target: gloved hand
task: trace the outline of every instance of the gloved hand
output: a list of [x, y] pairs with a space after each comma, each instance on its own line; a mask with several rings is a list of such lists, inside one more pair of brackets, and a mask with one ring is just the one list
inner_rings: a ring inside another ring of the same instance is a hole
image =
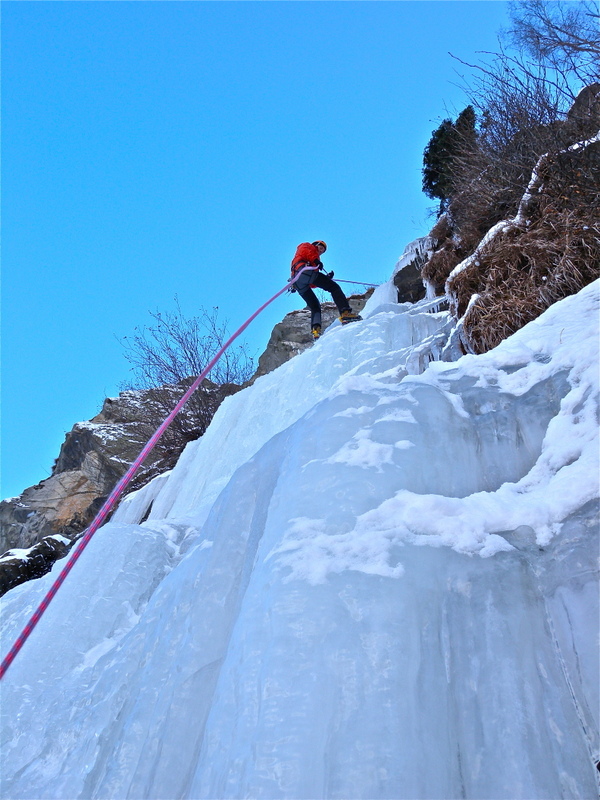
[[334, 276], [334, 271], [330, 271], [329, 273], [326, 273], [326, 277], [330, 278], [331, 280]]

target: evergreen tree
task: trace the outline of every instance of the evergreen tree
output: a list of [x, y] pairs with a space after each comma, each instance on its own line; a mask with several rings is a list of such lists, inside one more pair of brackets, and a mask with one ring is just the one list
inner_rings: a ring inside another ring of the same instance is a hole
[[476, 145], [477, 134], [476, 133], [476, 116], [473, 106], [469, 105], [458, 116], [454, 126], [458, 135], [457, 138], [457, 148], [462, 153], [471, 153]]
[[444, 120], [439, 127], [435, 130], [424, 152], [423, 163], [423, 180], [422, 187], [425, 194], [432, 199], [436, 198], [440, 200], [440, 214], [444, 212], [452, 195], [456, 161], [460, 154], [472, 151], [476, 144], [475, 113], [472, 106], [468, 106], [459, 115], [455, 123], [449, 118]]

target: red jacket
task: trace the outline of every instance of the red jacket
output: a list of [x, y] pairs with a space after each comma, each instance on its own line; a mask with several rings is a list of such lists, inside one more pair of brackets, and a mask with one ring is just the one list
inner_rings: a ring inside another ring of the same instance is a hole
[[291, 266], [291, 273], [293, 278], [299, 270], [306, 266], [314, 266], [315, 269], [321, 269], [323, 265], [320, 259], [320, 254], [318, 248], [314, 245], [305, 241], [297, 247]]

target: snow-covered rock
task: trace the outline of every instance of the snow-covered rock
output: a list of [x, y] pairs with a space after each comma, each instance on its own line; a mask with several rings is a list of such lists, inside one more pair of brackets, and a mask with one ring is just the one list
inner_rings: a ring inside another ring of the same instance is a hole
[[[266, 348], [259, 358], [257, 370], [253, 380], [272, 371], [313, 345], [310, 323], [310, 311], [307, 307], [290, 312], [285, 315], [282, 321], [275, 325]], [[321, 302], [323, 332], [338, 319], [339, 313], [334, 303], [330, 302]], [[370, 292], [364, 295], [352, 295], [348, 298], [352, 308], [356, 313], [360, 313], [364, 307]]]

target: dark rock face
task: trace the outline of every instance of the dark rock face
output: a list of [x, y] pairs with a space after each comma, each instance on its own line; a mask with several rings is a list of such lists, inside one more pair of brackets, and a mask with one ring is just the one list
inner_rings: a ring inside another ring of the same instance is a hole
[[67, 538], [59, 536], [50, 536], [43, 539], [32, 547], [25, 551], [8, 551], [0, 560], [0, 596], [15, 586], [26, 581], [39, 577], [49, 572], [54, 562], [68, 553], [71, 543]]
[[417, 241], [424, 242], [423, 247], [416, 247], [410, 254], [410, 258], [407, 259], [405, 254], [398, 263], [397, 270], [394, 275], [394, 284], [398, 290], [398, 302], [401, 303], [409, 302], [414, 303], [423, 299], [426, 295], [426, 290], [423, 281], [423, 277], [421, 273], [422, 268], [428, 260], [430, 253], [426, 246], [429, 238], [425, 237]]
[[394, 278], [394, 283], [398, 290], [399, 299], [399, 303], [409, 302], [414, 303], [424, 298], [426, 293], [421, 274], [421, 266], [415, 263], [400, 271]]

